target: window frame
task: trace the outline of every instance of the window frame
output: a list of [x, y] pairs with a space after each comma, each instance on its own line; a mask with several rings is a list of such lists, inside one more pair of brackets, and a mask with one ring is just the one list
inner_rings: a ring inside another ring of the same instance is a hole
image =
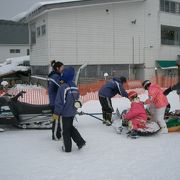
[[41, 32], [42, 36], [46, 35], [46, 24], [43, 24], [41, 27]]

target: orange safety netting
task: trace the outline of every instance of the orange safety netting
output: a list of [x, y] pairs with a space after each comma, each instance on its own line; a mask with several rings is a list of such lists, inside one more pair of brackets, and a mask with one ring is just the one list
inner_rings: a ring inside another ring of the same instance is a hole
[[[87, 93], [96, 92], [106, 83], [106, 80], [100, 80], [94, 83], [82, 84], [81, 84], [78, 86], [81, 96], [83, 96], [87, 94]], [[178, 76], [169, 77], [165, 76], [156, 76], [158, 77], [153, 77], [149, 80], [153, 83], [156, 83], [160, 85], [162, 88], [166, 88], [175, 84], [178, 82]], [[126, 91], [127, 90], [131, 89], [142, 88], [142, 80], [128, 80], [125, 86]]]
[[[81, 96], [83, 96], [87, 94], [88, 93], [93, 92], [97, 92], [106, 82], [106, 80], [100, 80], [95, 83], [81, 84], [78, 86]], [[126, 86], [127, 91], [129, 89], [141, 88], [142, 81], [140, 80], [128, 80]]]

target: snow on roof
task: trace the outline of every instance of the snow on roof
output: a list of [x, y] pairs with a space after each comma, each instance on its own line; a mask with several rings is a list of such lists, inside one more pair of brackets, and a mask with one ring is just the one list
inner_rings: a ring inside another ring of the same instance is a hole
[[30, 61], [30, 56], [23, 56], [21, 57], [10, 58], [6, 59], [6, 61], [4, 63], [0, 64], [0, 76], [3, 76], [1, 75], [6, 74], [18, 71], [26, 71], [30, 68], [27, 66], [23, 66], [22, 64], [26, 61]]
[[23, 12], [22, 12], [11, 18], [12, 21], [18, 21], [23, 18], [27, 15], [27, 12], [25, 11]]
[[[73, 2], [81, 2], [86, 0], [56, 0], [52, 1], [45, 1], [36, 3], [32, 6], [26, 11], [17, 15], [11, 19], [18, 21], [21, 20], [32, 13], [37, 10], [41, 7], [45, 5], [58, 4], [68, 3]], [[121, 0], [120, 1], [124, 2], [135, 1], [133, 2], [140, 1], [146, 1], [144, 0]], [[89, 1], [91, 0], [87, 0]]]
[[17, 21], [21, 19], [26, 16], [32, 12], [36, 10], [42, 6], [47, 5], [59, 3], [65, 3], [70, 2], [83, 1], [81, 0], [56, 0], [52, 1], [48, 1], [38, 2], [36, 3], [28, 9], [28, 10], [21, 13], [13, 17], [12, 16], [12, 20]]

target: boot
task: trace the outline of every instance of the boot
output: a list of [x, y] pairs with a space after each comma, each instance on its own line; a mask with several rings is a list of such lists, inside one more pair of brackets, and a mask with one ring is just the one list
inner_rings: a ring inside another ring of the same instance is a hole
[[106, 124], [106, 113], [107, 112], [103, 111], [103, 119], [102, 123], [105, 124]]
[[130, 138], [135, 139], [139, 137], [137, 131], [135, 130], [131, 130], [130, 135], [129, 133], [129, 137], [132, 137]]
[[111, 121], [112, 117], [112, 113], [106, 113], [106, 125], [109, 126], [112, 124], [112, 119]]

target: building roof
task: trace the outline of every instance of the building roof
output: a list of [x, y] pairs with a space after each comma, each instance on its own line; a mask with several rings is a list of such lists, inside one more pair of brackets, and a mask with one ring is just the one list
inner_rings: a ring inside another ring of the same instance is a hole
[[13, 20], [25, 22], [29, 21], [30, 19], [39, 14], [43, 12], [43, 11], [50, 10], [56, 8], [65, 8], [75, 6], [85, 6], [95, 4], [102, 4], [115, 3], [119, 3], [123, 2], [124, 3], [131, 2], [146, 1], [144, 0], [57, 0], [53, 1], [49, 1], [41, 2], [35, 4], [27, 11], [19, 14], [13, 18]]
[[29, 44], [29, 38], [28, 25], [23, 23], [14, 22], [12, 21], [0, 20], [0, 44]]

